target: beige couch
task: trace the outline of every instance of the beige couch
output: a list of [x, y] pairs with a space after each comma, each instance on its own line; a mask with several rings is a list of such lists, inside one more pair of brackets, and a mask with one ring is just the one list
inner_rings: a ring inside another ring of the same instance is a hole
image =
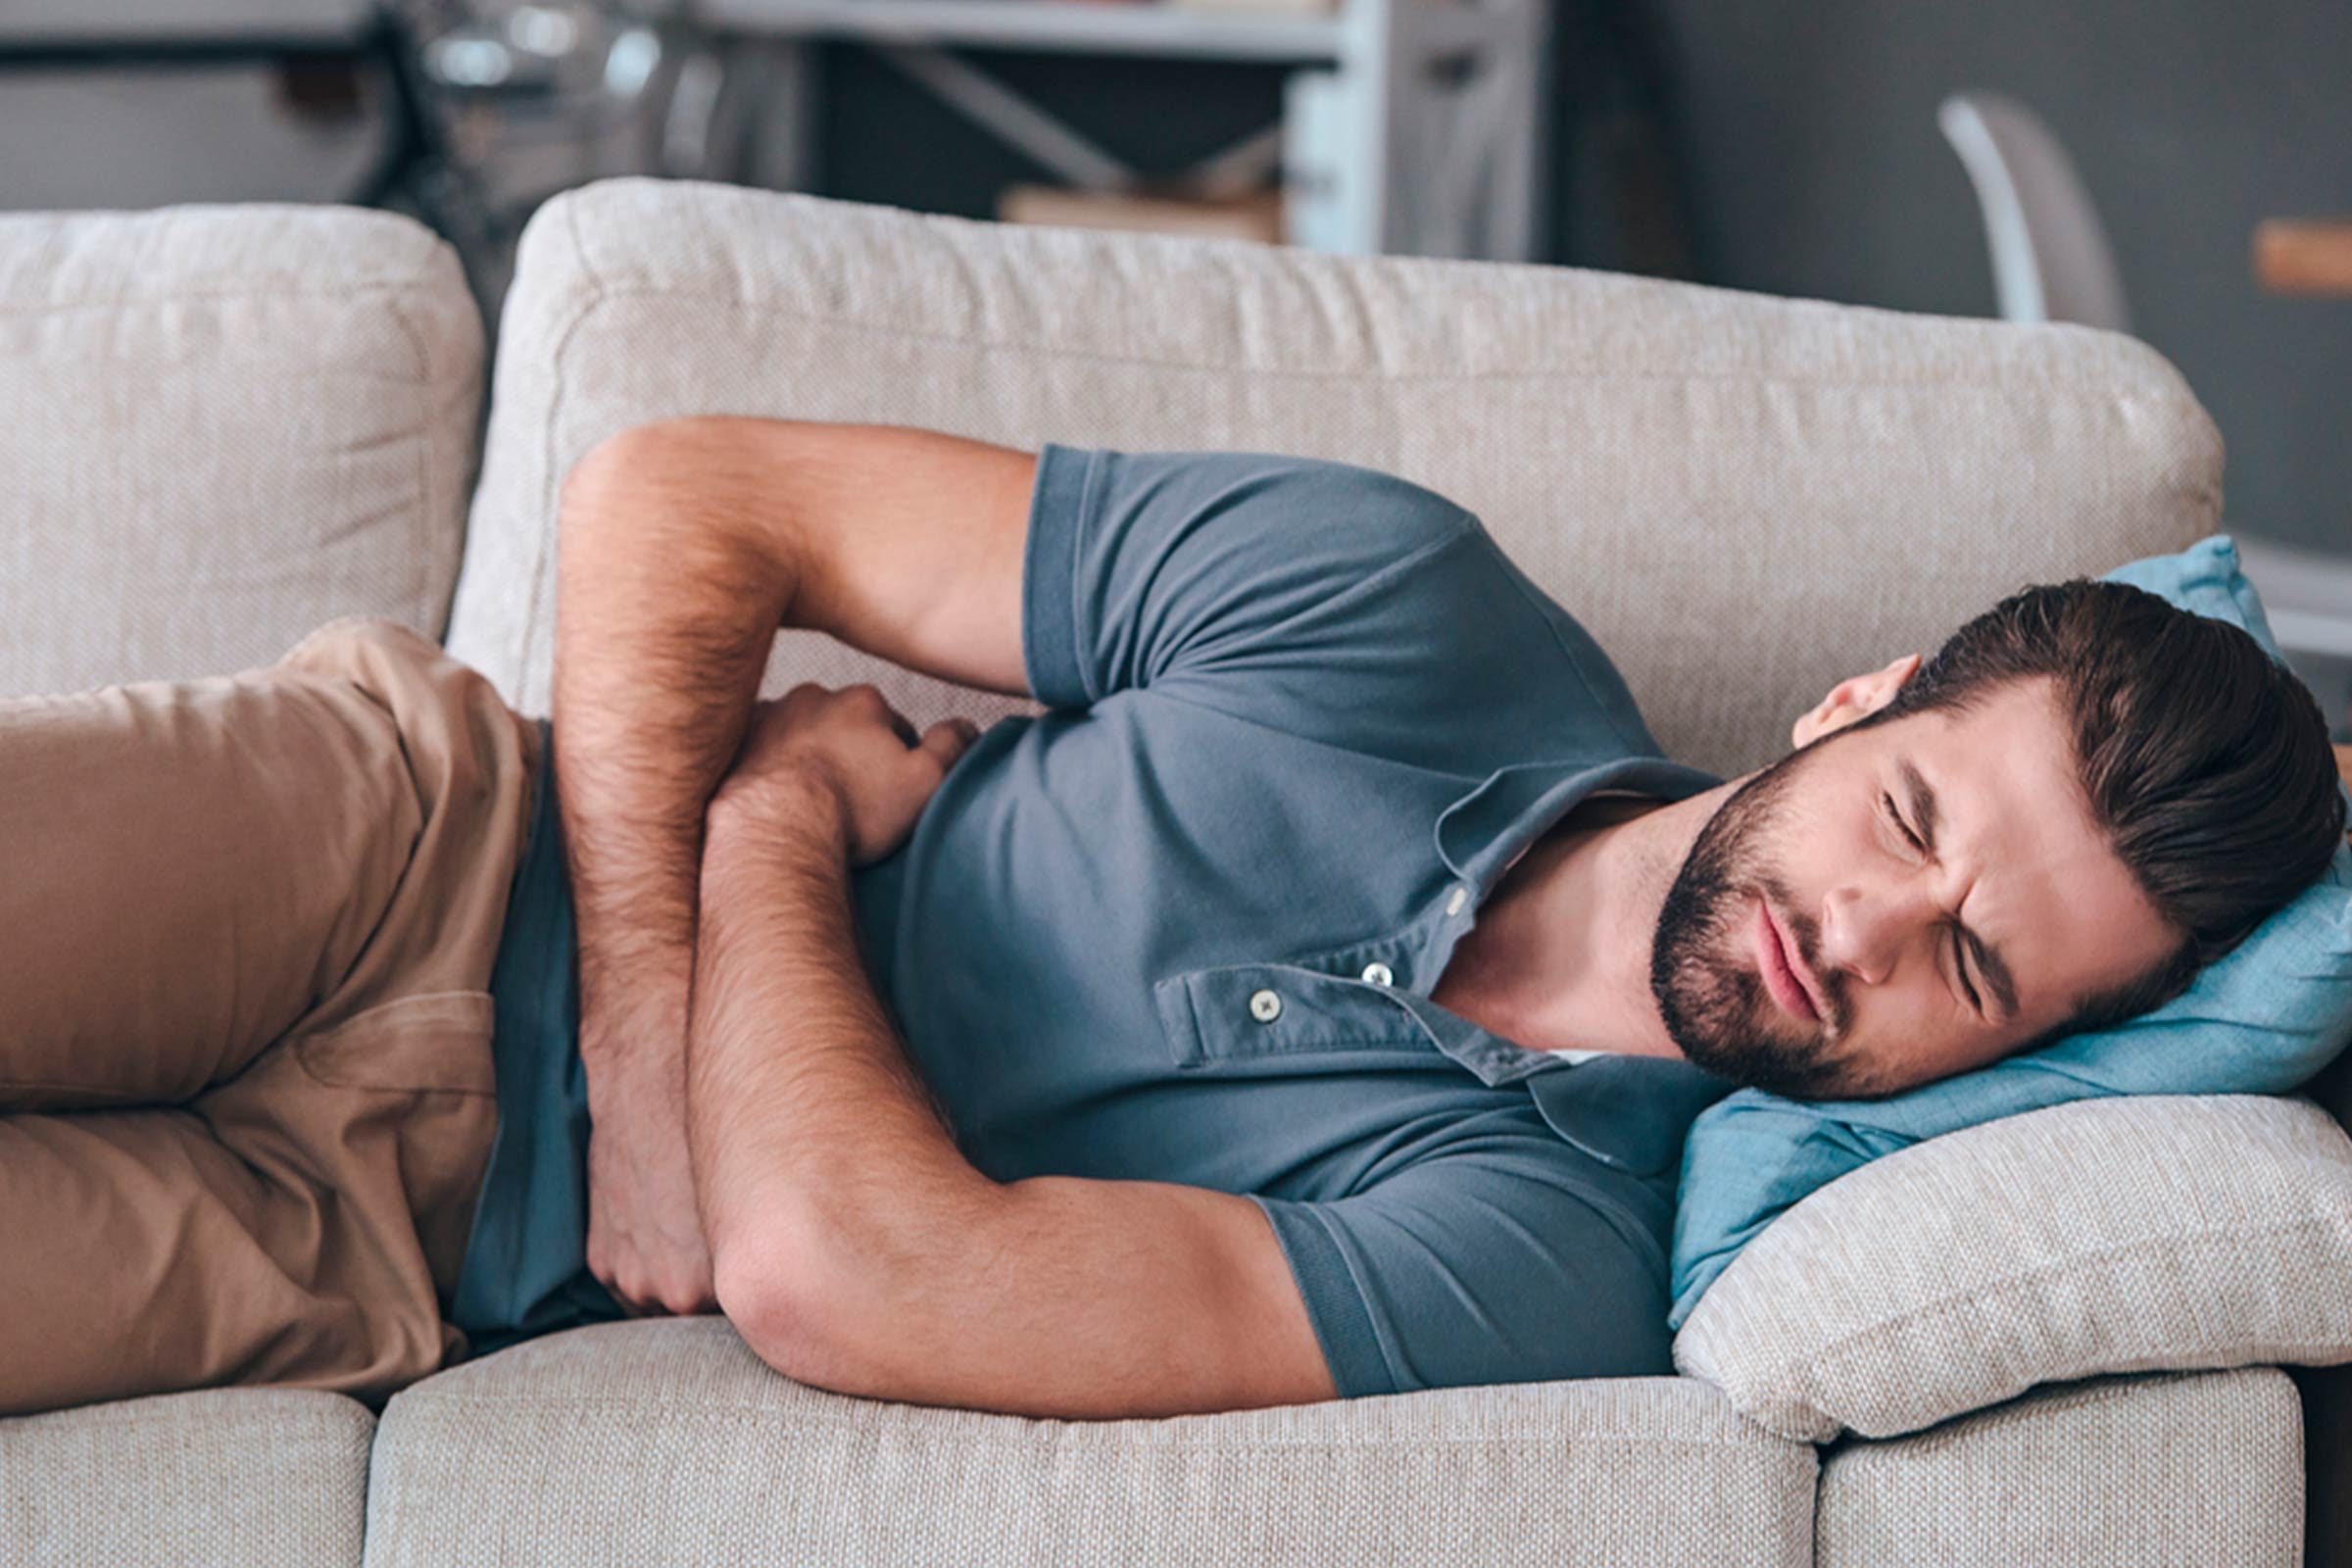
[[[1730, 774], [1777, 756], [1791, 719], [1838, 677], [1936, 640], [2005, 590], [2181, 546], [2219, 525], [2221, 441], [2172, 368], [2132, 339], [1794, 302], [1549, 268], [1321, 256], [1238, 242], [1004, 227], [795, 195], [620, 180], [560, 197], [531, 225], [504, 321], [477, 478], [484, 334], [448, 249], [399, 218], [270, 206], [0, 220], [0, 691], [45, 691], [263, 663], [329, 615], [371, 611], [441, 636], [529, 712], [548, 705], [558, 482], [572, 460], [616, 427], [690, 410], [931, 425], [998, 441], [1299, 451], [1368, 463], [1431, 484], [1466, 504], [1614, 656], [1670, 753]], [[2292, 1381], [2276, 1363], [2352, 1360], [2352, 1143], [2312, 1100], [2219, 1097], [2068, 1105], [1933, 1141], [1828, 1187], [1778, 1222], [1717, 1285], [1677, 1342], [1678, 1377], [1451, 1390], [1174, 1420], [1073, 1423], [857, 1400], [770, 1373], [718, 1318], [613, 1324], [535, 1341], [420, 1382], [378, 1411], [323, 1392], [187, 1393], [0, 1422], [0, 1560], [137, 1563], [1105, 1562], [2279, 1564], [2300, 1560], [2306, 1524], [2305, 1427], [2334, 1443], [2344, 1402], [2330, 1372]], [[877, 679], [914, 720], [1024, 710], [788, 633], [768, 681]], [[2316, 1532], [2338, 1529], [2327, 1481], [2309, 1490]]]

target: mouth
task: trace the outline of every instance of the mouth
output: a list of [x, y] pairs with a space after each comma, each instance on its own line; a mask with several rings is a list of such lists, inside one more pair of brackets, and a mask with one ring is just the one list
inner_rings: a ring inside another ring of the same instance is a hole
[[1754, 936], [1760, 975], [1782, 1009], [1802, 1022], [1819, 1022], [1822, 1015], [1805, 981], [1797, 969], [1793, 950], [1766, 901], [1759, 898]]

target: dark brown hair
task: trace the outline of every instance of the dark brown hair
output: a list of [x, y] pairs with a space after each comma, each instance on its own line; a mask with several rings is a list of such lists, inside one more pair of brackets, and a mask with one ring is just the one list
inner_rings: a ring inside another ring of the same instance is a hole
[[2326, 721], [2309, 689], [2242, 628], [2187, 611], [2135, 586], [2081, 578], [2024, 589], [1962, 626], [1885, 707], [1847, 727], [1856, 730], [1929, 710], [1969, 710], [1997, 687], [2035, 676], [2054, 680], [2089, 815], [2161, 916], [2181, 938], [2172, 956], [2132, 983], [2082, 999], [2066, 1021], [2018, 1049], [2027, 1052], [2068, 1035], [2111, 1027], [2180, 996], [2202, 967], [2226, 954], [2322, 874], [2345, 834], [2346, 813]]

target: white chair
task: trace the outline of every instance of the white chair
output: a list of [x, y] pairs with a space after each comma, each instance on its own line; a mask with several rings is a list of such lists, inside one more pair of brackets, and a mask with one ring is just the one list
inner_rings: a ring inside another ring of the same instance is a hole
[[2130, 321], [2122, 284], [2104, 229], [2067, 153], [2043, 122], [2025, 106], [1992, 93], [1960, 93], [1946, 98], [1938, 109], [1938, 124], [1965, 166], [1982, 206], [2001, 318], [2018, 322], [2067, 321], [2128, 332]]
[[[1938, 108], [1938, 124], [1966, 167], [1983, 211], [2000, 316], [2015, 322], [2067, 321], [2129, 332], [2130, 317], [2114, 257], [2098, 216], [2068, 154], [2042, 120], [2021, 104], [1994, 93], [1951, 94]], [[2277, 640], [2317, 690], [2334, 684], [2340, 661], [2352, 660], [2352, 562], [2236, 534], [2243, 568], [2262, 594]]]

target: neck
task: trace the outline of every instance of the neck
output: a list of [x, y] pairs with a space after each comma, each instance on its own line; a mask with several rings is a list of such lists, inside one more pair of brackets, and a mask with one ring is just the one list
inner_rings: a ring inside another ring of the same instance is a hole
[[1651, 945], [1663, 900], [1701, 827], [1740, 780], [1664, 806], [1648, 799], [1603, 797], [1582, 804], [1521, 854], [1480, 908], [1476, 925], [1456, 945], [1430, 1000], [1496, 1035], [1532, 1050], [1575, 1049], [1670, 1057], [1682, 1056], [1666, 1030], [1648, 982]]

